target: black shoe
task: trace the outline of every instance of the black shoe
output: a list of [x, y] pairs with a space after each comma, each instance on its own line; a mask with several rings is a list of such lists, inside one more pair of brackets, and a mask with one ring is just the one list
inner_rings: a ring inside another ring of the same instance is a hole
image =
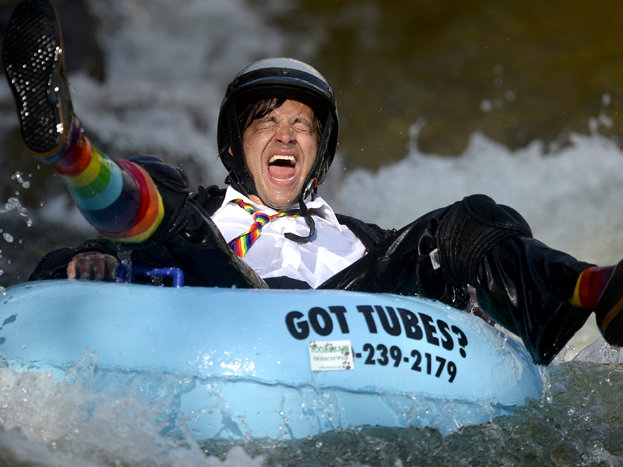
[[610, 345], [623, 346], [623, 259], [616, 266], [605, 288], [600, 297], [595, 310], [597, 323], [605, 339]]
[[3, 59], [6, 75], [14, 96], [20, 121], [23, 140], [28, 150], [46, 162], [54, 162], [63, 154], [71, 128], [73, 113], [65, 73], [63, 44], [60, 24], [54, 8], [48, 0], [23, 0], [15, 9], [10, 19], [4, 41]]

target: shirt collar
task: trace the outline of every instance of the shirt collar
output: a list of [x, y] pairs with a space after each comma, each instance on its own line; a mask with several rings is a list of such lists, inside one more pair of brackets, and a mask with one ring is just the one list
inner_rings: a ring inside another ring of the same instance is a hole
[[[333, 210], [323, 198], [313, 192], [305, 203], [308, 209], [314, 209], [314, 214], [313, 215], [321, 218], [333, 225], [341, 231], [342, 228]], [[230, 186], [228, 186], [225, 195], [221, 208], [237, 199], [242, 199], [243, 201], [252, 205], [260, 211], [264, 212], [269, 215], [277, 214], [277, 211], [272, 208], [253, 202], [249, 198]]]

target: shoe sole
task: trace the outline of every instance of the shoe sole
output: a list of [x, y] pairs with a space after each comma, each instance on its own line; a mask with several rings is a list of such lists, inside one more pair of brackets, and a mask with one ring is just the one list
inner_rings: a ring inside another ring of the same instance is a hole
[[595, 311], [599, 327], [606, 341], [612, 345], [623, 346], [623, 260], [616, 266], [600, 298]]
[[66, 136], [69, 130], [66, 126], [69, 117], [63, 110], [63, 99], [69, 99], [64, 72], [62, 41], [59, 19], [53, 6], [46, 0], [25, 0], [20, 3], [13, 12], [7, 28], [4, 44], [3, 57], [6, 74], [16, 102], [23, 140], [28, 150], [35, 155], [44, 158], [54, 158], [64, 148]]

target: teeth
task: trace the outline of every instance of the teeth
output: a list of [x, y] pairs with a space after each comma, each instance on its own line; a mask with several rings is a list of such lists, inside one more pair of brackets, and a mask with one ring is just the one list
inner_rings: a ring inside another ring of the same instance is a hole
[[283, 155], [279, 154], [271, 157], [269, 161], [269, 165], [275, 163], [280, 160], [284, 161], [288, 161], [294, 165], [296, 161], [295, 157], [291, 155]]

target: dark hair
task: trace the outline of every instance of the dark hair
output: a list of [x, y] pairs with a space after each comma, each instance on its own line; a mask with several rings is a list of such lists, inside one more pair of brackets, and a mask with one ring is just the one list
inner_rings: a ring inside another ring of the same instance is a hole
[[[252, 122], [262, 118], [281, 106], [286, 100], [286, 98], [280, 97], [275, 98], [263, 99], [251, 104], [246, 105], [242, 110], [238, 112], [238, 122], [242, 133], [250, 126]], [[314, 134], [315, 137], [318, 141], [323, 131], [323, 123], [314, 110], [313, 124]]]

